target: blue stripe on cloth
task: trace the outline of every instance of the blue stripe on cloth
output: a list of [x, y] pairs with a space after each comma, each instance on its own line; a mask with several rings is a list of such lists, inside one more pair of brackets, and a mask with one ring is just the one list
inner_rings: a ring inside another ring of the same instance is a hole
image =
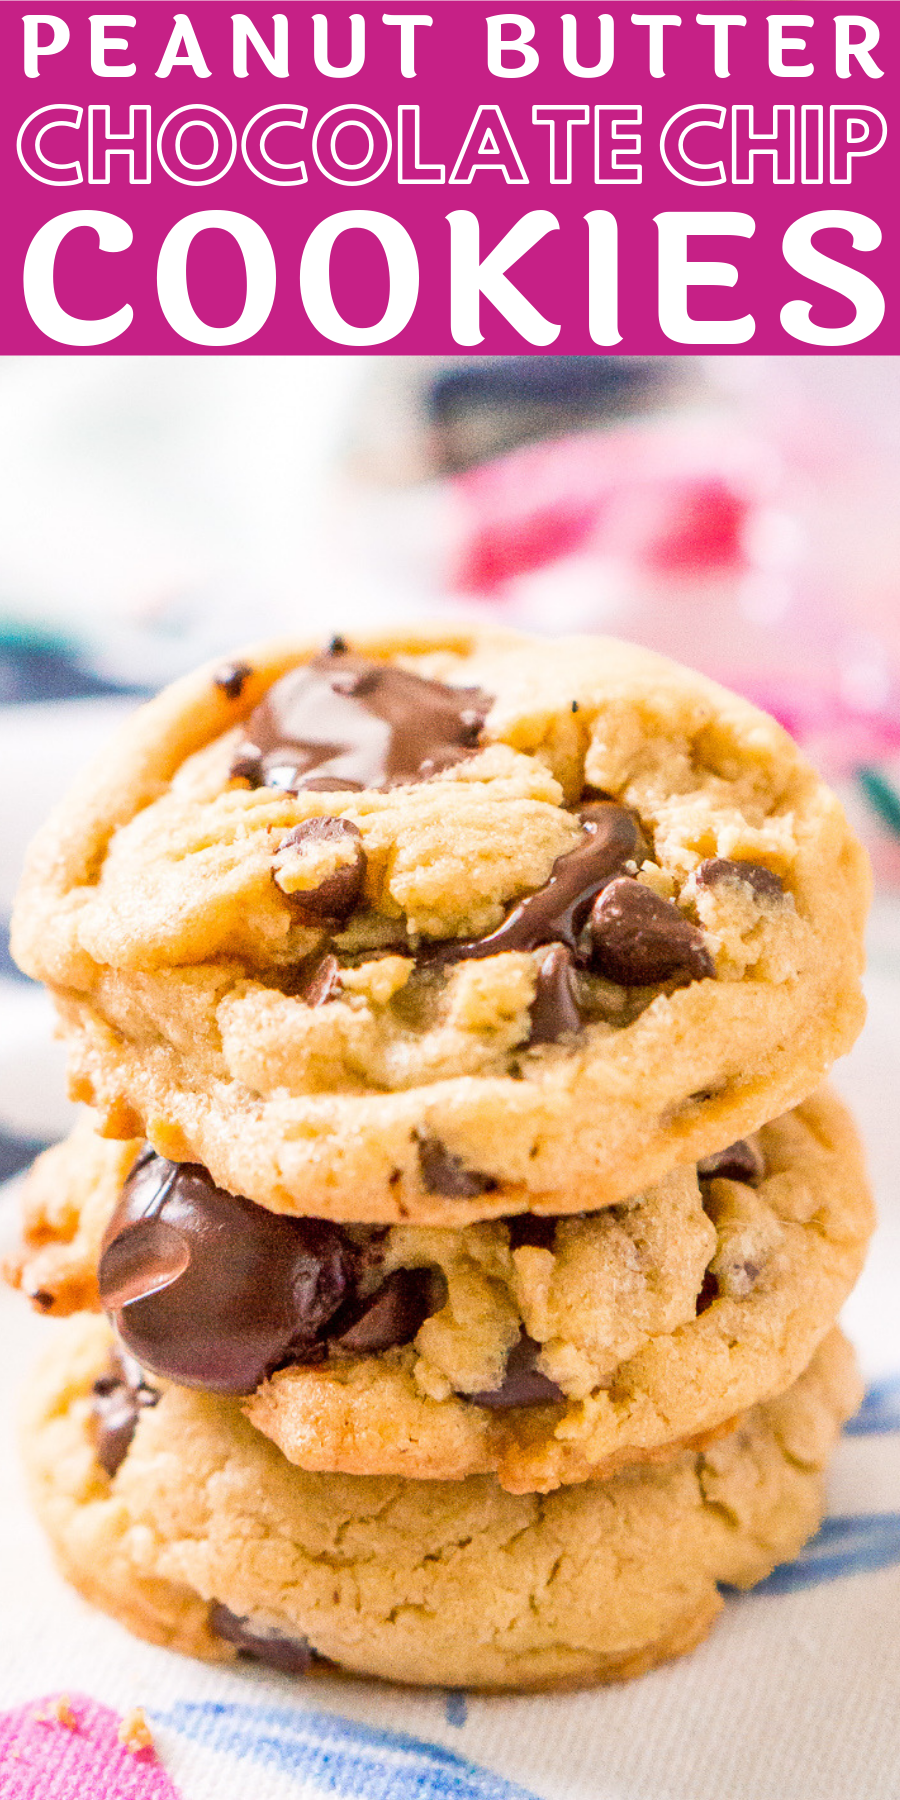
[[214, 1750], [282, 1769], [313, 1780], [322, 1794], [369, 1800], [539, 1800], [533, 1793], [443, 1747], [401, 1732], [377, 1727], [324, 1712], [284, 1707], [257, 1707], [244, 1703], [180, 1702], [164, 1713], [153, 1712], [154, 1722], [180, 1732]]
[[0, 1127], [0, 1183], [5, 1182], [28, 1167], [35, 1157], [49, 1146], [53, 1138], [35, 1139], [14, 1134]]
[[89, 650], [51, 633], [36, 632], [26, 627], [0, 626], [0, 703], [8, 705], [134, 693], [142, 695], [152, 691], [142, 684], [122, 681], [96, 672], [89, 664]]
[[900, 1563], [900, 1513], [832, 1516], [826, 1519], [817, 1535], [807, 1544], [796, 1560], [777, 1569], [753, 1591], [753, 1596], [783, 1594], [854, 1575], [876, 1571]]
[[468, 1705], [465, 1691], [460, 1689], [452, 1689], [447, 1691], [445, 1698], [445, 1717], [448, 1724], [460, 1728], [466, 1724], [468, 1715]]
[[900, 1376], [893, 1376], [872, 1384], [867, 1391], [860, 1410], [845, 1427], [845, 1432], [850, 1435], [879, 1435], [900, 1432]]
[[21, 984], [36, 986], [19, 968], [12, 958], [10, 947], [10, 922], [8, 917], [0, 917], [0, 978], [15, 981]]

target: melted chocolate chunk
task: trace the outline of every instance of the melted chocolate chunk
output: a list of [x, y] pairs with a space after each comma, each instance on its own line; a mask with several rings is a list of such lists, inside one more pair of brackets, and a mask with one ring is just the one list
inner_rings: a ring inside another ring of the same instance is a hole
[[758, 1146], [747, 1140], [739, 1140], [717, 1153], [700, 1161], [697, 1166], [698, 1177], [702, 1180], [723, 1178], [750, 1184], [760, 1179], [765, 1173], [764, 1160]]
[[535, 993], [530, 1012], [530, 1030], [529, 1043], [552, 1043], [581, 1029], [583, 1019], [578, 1000], [573, 953], [565, 945], [557, 944], [550, 947], [542, 960], [537, 973]]
[[524, 1333], [510, 1352], [503, 1382], [497, 1390], [485, 1390], [463, 1397], [478, 1405], [495, 1410], [555, 1403], [564, 1400], [565, 1396], [557, 1384], [537, 1370], [536, 1363], [542, 1347]]
[[111, 1478], [117, 1473], [131, 1445], [140, 1411], [158, 1404], [160, 1392], [145, 1380], [143, 1371], [133, 1358], [115, 1350], [110, 1357], [110, 1371], [93, 1383], [91, 1409], [96, 1427], [96, 1459]]
[[[223, 1392], [250, 1393], [279, 1366], [323, 1360], [331, 1346], [344, 1355], [371, 1355], [413, 1340], [426, 1317], [444, 1303], [437, 1275], [429, 1269], [398, 1269], [373, 1293], [359, 1297], [383, 1254], [383, 1233], [375, 1231], [358, 1244], [341, 1227], [322, 1221], [286, 1217], [218, 1188], [201, 1165], [170, 1163], [148, 1150], [137, 1161], [103, 1241], [99, 1273], [102, 1302], [114, 1316], [120, 1338], [144, 1365], [179, 1383]], [[111, 1425], [126, 1427], [126, 1396], [117, 1390], [110, 1386]], [[122, 1356], [131, 1387], [143, 1380], [132, 1357]]]
[[376, 662], [338, 648], [291, 672], [274, 684], [246, 723], [247, 740], [239, 746], [231, 771], [258, 786], [266, 785], [292, 792], [314, 785], [320, 789], [377, 788], [423, 781], [475, 752], [492, 699], [477, 688], [454, 688], [388, 664]]
[[339, 997], [341, 991], [340, 966], [336, 957], [328, 952], [303, 972], [296, 986], [290, 990], [309, 1006], [320, 1006]]
[[152, 1154], [139, 1161], [126, 1184], [103, 1241], [98, 1280], [104, 1306], [113, 1314], [120, 1338], [143, 1365], [181, 1384], [220, 1392], [251, 1393], [276, 1366], [323, 1355], [321, 1340], [329, 1321], [352, 1292], [356, 1257], [351, 1243], [338, 1227], [326, 1222], [282, 1216], [217, 1187], [201, 1165], [173, 1163]]
[[241, 1655], [263, 1663], [272, 1668], [286, 1674], [298, 1675], [307, 1673], [315, 1658], [315, 1653], [306, 1639], [294, 1639], [275, 1631], [256, 1626], [247, 1618], [236, 1615], [221, 1603], [216, 1602], [211, 1605], [208, 1621], [211, 1629], [219, 1636], [234, 1645]]
[[452, 1154], [439, 1138], [423, 1132], [418, 1138], [418, 1153], [422, 1181], [427, 1191], [452, 1198], [473, 1198], [482, 1193], [495, 1190], [498, 1185], [496, 1179], [482, 1172], [466, 1168], [460, 1158]]
[[591, 913], [592, 965], [600, 974], [624, 986], [647, 986], [676, 978], [683, 982], [713, 976], [716, 971], [700, 930], [689, 922], [673, 902], [663, 899], [643, 883], [624, 875], [611, 882], [596, 901]]
[[102, 1295], [105, 1309], [116, 1313], [131, 1302], [165, 1290], [185, 1272], [191, 1262], [191, 1249], [183, 1233], [160, 1217], [137, 1218], [126, 1231], [106, 1243], [102, 1264]]
[[580, 815], [583, 827], [582, 842], [555, 860], [546, 886], [520, 901], [496, 930], [483, 939], [452, 941], [427, 950], [424, 959], [451, 962], [489, 957], [510, 950], [531, 951], [545, 944], [560, 943], [575, 952], [579, 936], [596, 895], [641, 849], [639, 826], [632, 813], [614, 803], [600, 801], [583, 808]]
[[354, 1309], [356, 1316], [341, 1330], [329, 1335], [329, 1348], [353, 1356], [373, 1355], [412, 1341], [427, 1317], [436, 1310], [433, 1278], [430, 1269], [400, 1269], [393, 1272], [373, 1295]]
[[294, 855], [302, 861], [304, 848], [331, 841], [353, 851], [351, 859], [341, 863], [314, 888], [292, 891], [283, 889], [299, 919], [313, 925], [339, 925], [344, 923], [353, 911], [359, 899], [365, 875], [366, 861], [359, 829], [352, 821], [332, 817], [305, 820], [280, 840], [275, 858], [275, 869], [288, 868]]
[[230, 699], [235, 700], [240, 697], [247, 680], [253, 672], [250, 666], [240, 662], [233, 662], [222, 666], [213, 677], [214, 684]]
[[511, 1217], [508, 1221], [509, 1245], [511, 1252], [525, 1245], [550, 1250], [554, 1248], [557, 1218], [552, 1216], [542, 1216], [525, 1213]]
[[705, 860], [699, 867], [696, 874], [696, 882], [711, 888], [722, 882], [738, 880], [748, 883], [760, 899], [776, 899], [782, 897], [785, 890], [780, 877], [766, 867], [747, 861], [718, 858]]

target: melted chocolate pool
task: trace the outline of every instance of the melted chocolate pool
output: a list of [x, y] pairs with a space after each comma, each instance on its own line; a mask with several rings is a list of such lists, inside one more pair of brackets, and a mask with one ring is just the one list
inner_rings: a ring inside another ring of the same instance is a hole
[[474, 753], [493, 698], [476, 688], [457, 688], [424, 678], [401, 668], [339, 650], [326, 653], [276, 681], [246, 723], [246, 739], [238, 749], [230, 772], [256, 786], [270, 786], [294, 793], [302, 788], [333, 789], [377, 788], [423, 781]]

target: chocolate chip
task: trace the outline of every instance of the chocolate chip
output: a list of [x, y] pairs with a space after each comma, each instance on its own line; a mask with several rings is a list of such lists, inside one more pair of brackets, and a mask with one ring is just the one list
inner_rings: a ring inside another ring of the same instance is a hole
[[703, 886], [712, 887], [724, 882], [737, 880], [747, 883], [760, 899], [777, 899], [784, 895], [784, 886], [779, 876], [764, 866], [749, 861], [714, 858], [702, 862], [696, 873], [696, 881]]
[[[353, 911], [359, 899], [365, 875], [366, 861], [359, 828], [349, 820], [327, 816], [303, 821], [280, 841], [275, 856], [273, 873], [279, 888], [286, 894], [301, 923], [342, 925]], [[290, 880], [292, 866], [302, 866], [304, 852], [324, 843], [338, 845], [340, 854], [351, 853], [347, 860], [342, 860], [313, 888], [296, 889], [284, 884]]]
[[229, 772], [231, 780], [246, 780], [252, 789], [256, 789], [263, 784], [263, 771], [261, 754], [251, 744], [244, 744], [239, 752], [233, 757]]
[[333, 657], [346, 654], [349, 648], [348, 643], [342, 635], [338, 634], [334, 634], [330, 640], [326, 648], [326, 655]]
[[215, 1602], [211, 1605], [208, 1617], [209, 1626], [218, 1636], [233, 1644], [243, 1656], [260, 1662], [282, 1673], [296, 1675], [306, 1674], [315, 1659], [315, 1653], [306, 1639], [290, 1637], [259, 1626], [254, 1627], [248, 1618], [236, 1615], [221, 1603]]
[[213, 676], [214, 685], [220, 689], [229, 699], [235, 700], [240, 697], [247, 680], [253, 672], [249, 665], [239, 662], [232, 662], [222, 666]]
[[455, 688], [424, 678], [402, 668], [353, 655], [345, 649], [332, 647], [327, 654], [289, 673], [273, 685], [247, 722], [247, 740], [239, 746], [230, 771], [254, 783], [294, 792], [310, 784], [333, 789], [384, 787], [421, 781], [467, 757], [475, 749], [492, 700], [478, 689]]
[[[373, 1355], [412, 1341], [427, 1317], [436, 1309], [435, 1282], [429, 1269], [403, 1269], [393, 1271], [374, 1295], [355, 1308], [356, 1317], [342, 1330], [329, 1331], [329, 1348], [353, 1356]], [[333, 1326], [338, 1327], [341, 1321], [335, 1320]]]
[[625, 986], [645, 986], [676, 978], [686, 982], [715, 975], [714, 965], [700, 930], [688, 921], [673, 902], [663, 899], [643, 883], [626, 876], [613, 880], [594, 904], [591, 915], [592, 965], [602, 975]]
[[747, 1140], [739, 1140], [721, 1151], [701, 1160], [697, 1166], [698, 1177], [702, 1180], [723, 1178], [750, 1184], [760, 1179], [765, 1174], [765, 1164], [762, 1154], [755, 1144]]
[[546, 885], [519, 902], [495, 931], [483, 939], [443, 943], [426, 949], [424, 960], [443, 962], [479, 959], [511, 950], [530, 951], [547, 944], [560, 943], [574, 951], [595, 896], [639, 850], [641, 841], [638, 823], [632, 813], [614, 803], [601, 800], [581, 810], [582, 841], [555, 861]]
[[509, 1245], [511, 1252], [523, 1246], [529, 1246], [553, 1250], [557, 1223], [557, 1218], [524, 1213], [508, 1218]]
[[466, 1168], [461, 1159], [450, 1152], [437, 1136], [421, 1132], [417, 1137], [419, 1162], [422, 1180], [427, 1191], [452, 1198], [473, 1198], [483, 1193], [495, 1190], [498, 1185], [496, 1179], [484, 1173]]
[[216, 1186], [207, 1171], [197, 1164], [175, 1164], [153, 1155], [140, 1161], [126, 1183], [103, 1241], [99, 1269], [100, 1298], [114, 1316], [118, 1335], [142, 1365], [181, 1384], [222, 1392], [249, 1393], [280, 1364], [321, 1357], [326, 1326], [355, 1290], [356, 1252], [348, 1237], [335, 1224], [277, 1214]]
[[156, 1405], [160, 1397], [159, 1391], [146, 1381], [143, 1372], [133, 1358], [113, 1351], [109, 1372], [94, 1382], [92, 1390], [91, 1410], [95, 1423], [97, 1460], [111, 1478], [116, 1474], [130, 1448], [140, 1411]]
[[495, 1390], [484, 1390], [464, 1397], [478, 1405], [495, 1410], [555, 1403], [565, 1399], [563, 1392], [556, 1383], [537, 1370], [536, 1363], [542, 1347], [524, 1333], [509, 1354], [504, 1379], [500, 1387]]
[[719, 1296], [719, 1285], [716, 1276], [708, 1268], [704, 1274], [702, 1285], [696, 1301], [696, 1315], [699, 1316], [708, 1309]]
[[555, 944], [549, 949], [542, 960], [537, 973], [534, 999], [530, 1011], [530, 1043], [552, 1043], [579, 1030], [583, 1022], [578, 1000], [573, 956], [571, 951], [562, 944]]
[[341, 994], [340, 966], [336, 957], [329, 952], [302, 972], [296, 985], [291, 989], [307, 1006], [318, 1007], [335, 999]]

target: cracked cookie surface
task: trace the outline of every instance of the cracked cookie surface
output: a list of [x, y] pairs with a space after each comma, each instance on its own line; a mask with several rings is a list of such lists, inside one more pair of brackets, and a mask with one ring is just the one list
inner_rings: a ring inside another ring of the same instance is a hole
[[[447, 1480], [491, 1470], [511, 1492], [540, 1491], [606, 1474], [625, 1461], [664, 1457], [682, 1442], [701, 1438], [795, 1379], [833, 1322], [862, 1265], [873, 1216], [858, 1137], [842, 1103], [826, 1090], [698, 1169], [674, 1171], [645, 1193], [595, 1214], [485, 1221], [461, 1228], [340, 1226], [282, 1216], [214, 1188], [205, 1172], [143, 1154], [120, 1199], [124, 1147], [80, 1132], [37, 1164], [25, 1190], [26, 1244], [9, 1273], [27, 1293], [61, 1267], [59, 1293], [43, 1286], [38, 1306], [61, 1312], [86, 1300], [99, 1261], [101, 1291], [127, 1349], [150, 1371], [191, 1386], [245, 1394], [247, 1415], [297, 1464], [308, 1469]], [[77, 1215], [87, 1167], [97, 1184], [84, 1226]], [[58, 1217], [72, 1238], [55, 1246], [51, 1235]]]
[[[868, 891], [867, 865], [835, 799], [775, 722], [712, 683], [644, 650], [602, 639], [529, 640], [515, 634], [463, 632], [360, 641], [329, 656], [284, 643], [243, 653], [240, 689], [211, 668], [184, 679], [140, 710], [35, 840], [15, 915], [14, 948], [24, 967], [52, 987], [69, 1042], [74, 1093], [98, 1107], [110, 1135], [147, 1135], [163, 1156], [202, 1162], [221, 1185], [275, 1209], [325, 1218], [448, 1225], [523, 1211], [563, 1212], [607, 1206], [757, 1127], [807, 1093], [860, 1029], [861, 932]], [[413, 722], [422, 692], [438, 721], [439, 752], [414, 767], [421, 743], [392, 774], [383, 739], [348, 758], [294, 743], [312, 699], [365, 713], [369, 688], [396, 675]], [[622, 825], [620, 847], [566, 910], [561, 899], [597, 833]], [[290, 748], [253, 749], [285, 680], [295, 685], [278, 728]], [[421, 1141], [435, 1142], [466, 1178], [443, 1188], [422, 1163]]]
[[510, 1496], [486, 1475], [448, 1484], [304, 1473], [250, 1426], [234, 1401], [167, 1386], [156, 1405], [142, 1409], [130, 1445], [112, 1478], [98, 1462], [92, 1386], [104, 1381], [111, 1336], [102, 1319], [69, 1320], [32, 1384], [24, 1428], [31, 1491], [62, 1571], [89, 1598], [141, 1635], [195, 1655], [232, 1659], [241, 1643], [277, 1666], [300, 1669], [318, 1657], [358, 1674], [421, 1684], [523, 1689], [621, 1679], [690, 1648], [704, 1636], [723, 1605], [717, 1583], [748, 1588], [797, 1551], [818, 1525], [823, 1507], [822, 1472], [842, 1422], [859, 1404], [858, 1382], [850, 1346], [834, 1331], [790, 1391], [749, 1413], [730, 1434], [703, 1452], [684, 1452], [663, 1468], [627, 1468], [611, 1479], [546, 1496]]

